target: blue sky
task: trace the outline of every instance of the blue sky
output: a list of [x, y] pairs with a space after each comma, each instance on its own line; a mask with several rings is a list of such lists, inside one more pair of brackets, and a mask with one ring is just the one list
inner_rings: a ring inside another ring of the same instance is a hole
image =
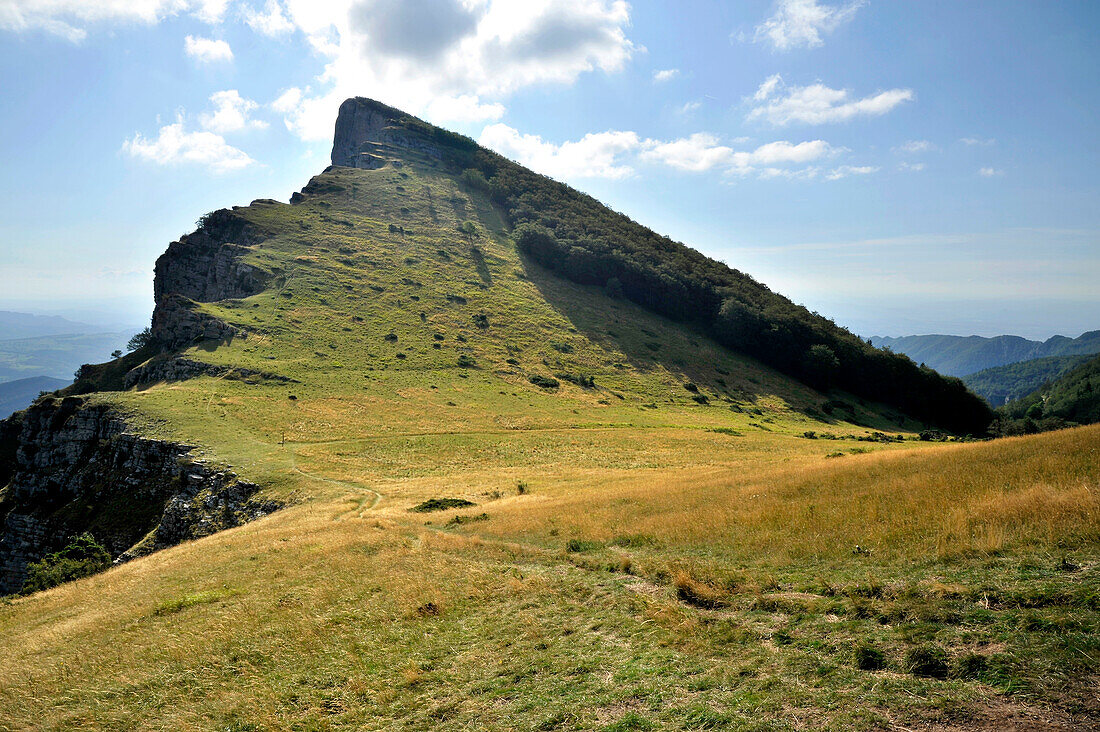
[[594, 195], [618, 211], [727, 263], [863, 335], [924, 333], [1052, 335], [1100, 328], [1100, 145], [1098, 141], [1100, 6], [1093, 2], [924, 2], [781, 0], [664, 3], [603, 0], [97, 0], [6, 0], [0, 6], [0, 154], [0, 308], [105, 315], [136, 323], [148, 318], [153, 260], [206, 211], [266, 197], [284, 200], [327, 164], [336, 106], [348, 95], [371, 96], [481, 140], [483, 144]]

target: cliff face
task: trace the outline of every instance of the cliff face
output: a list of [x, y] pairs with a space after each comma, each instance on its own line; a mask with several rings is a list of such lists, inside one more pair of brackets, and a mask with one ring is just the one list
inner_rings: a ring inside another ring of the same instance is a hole
[[409, 127], [407, 114], [370, 99], [357, 97], [346, 100], [340, 107], [335, 129], [331, 161], [333, 165], [370, 169], [380, 168], [386, 161], [386, 146], [393, 146], [422, 153], [434, 158], [442, 157], [439, 146]]
[[154, 339], [166, 349], [178, 349], [206, 339], [224, 340], [242, 334], [240, 330], [195, 310], [193, 303], [246, 297], [264, 290], [270, 274], [240, 260], [251, 248], [266, 238], [266, 234], [229, 210], [221, 209], [205, 216], [196, 231], [171, 244], [155, 265], [154, 289], [155, 306], [151, 329]]
[[7, 486], [0, 490], [0, 595], [20, 590], [28, 563], [64, 546], [72, 537], [88, 530], [121, 561], [190, 539], [249, 521], [279, 508], [277, 504], [253, 498], [259, 486], [190, 458], [193, 446], [132, 434], [121, 415], [79, 397], [44, 400], [0, 424], [0, 484]]

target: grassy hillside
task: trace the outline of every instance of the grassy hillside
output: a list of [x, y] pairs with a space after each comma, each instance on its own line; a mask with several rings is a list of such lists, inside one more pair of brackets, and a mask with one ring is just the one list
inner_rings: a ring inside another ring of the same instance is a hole
[[1050, 720], [1072, 728], [1097, 717], [1093, 680], [1100, 669], [1100, 515], [1095, 427], [993, 442], [944, 444], [917, 440], [921, 425], [885, 405], [838, 390], [822, 393], [709, 338], [705, 326], [672, 321], [600, 287], [577, 284], [520, 255], [500, 209], [478, 180], [456, 178], [434, 158], [406, 153], [375, 170], [334, 168], [315, 178], [294, 205], [261, 200], [232, 214], [268, 235], [243, 255], [267, 283], [256, 295], [196, 306], [248, 333], [186, 349], [188, 359], [281, 376], [206, 376], [121, 390], [125, 370], [151, 354], [151, 347], [89, 372], [88, 380], [118, 389], [86, 397], [125, 412], [137, 430], [201, 446], [195, 456], [230, 467], [289, 506], [271, 516], [39, 593], [0, 602], [0, 729], [712, 729], [873, 728]]
[[1034, 359], [983, 370], [963, 377], [964, 383], [974, 392], [994, 406], [1002, 406], [1009, 402], [1020, 399], [1030, 394], [1047, 382], [1058, 378], [1091, 358], [1085, 354], [1076, 356], [1056, 356]]
[[1035, 341], [1008, 335], [994, 337], [933, 335], [906, 336], [897, 338], [885, 337], [874, 337], [870, 340], [875, 346], [888, 348], [896, 352], [906, 354], [916, 362], [925, 364], [941, 373], [960, 377], [995, 367], [1030, 360], [1058, 356], [1090, 355], [1100, 353], [1100, 331], [1090, 331], [1076, 338], [1054, 336], [1045, 341]]

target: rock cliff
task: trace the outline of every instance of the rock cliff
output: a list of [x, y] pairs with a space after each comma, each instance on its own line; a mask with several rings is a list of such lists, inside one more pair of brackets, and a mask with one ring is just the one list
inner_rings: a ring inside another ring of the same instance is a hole
[[266, 515], [279, 507], [277, 503], [257, 499], [258, 486], [193, 458], [193, 446], [133, 434], [122, 415], [78, 396], [43, 400], [0, 424], [0, 498], [0, 595], [21, 589], [27, 563], [61, 547], [73, 536], [88, 531], [122, 561], [186, 540], [196, 538]]
[[381, 167], [386, 161], [386, 147], [391, 146], [419, 152], [434, 158], [440, 158], [442, 154], [440, 145], [430, 139], [430, 129], [425, 124], [421, 130], [413, 123], [418, 122], [401, 111], [367, 98], [355, 97], [341, 103], [335, 129], [331, 161], [333, 165], [371, 169]]

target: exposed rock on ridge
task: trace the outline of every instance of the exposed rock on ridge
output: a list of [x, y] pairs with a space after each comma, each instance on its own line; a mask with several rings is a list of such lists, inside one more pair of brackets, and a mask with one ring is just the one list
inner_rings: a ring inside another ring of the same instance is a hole
[[44, 400], [0, 424], [0, 483], [7, 486], [0, 490], [0, 595], [20, 590], [28, 564], [61, 547], [73, 536], [88, 530], [121, 561], [258, 518], [281, 507], [275, 502], [256, 499], [257, 485], [191, 458], [193, 446], [135, 435], [120, 414], [103, 405], [91, 405], [78, 396]]
[[376, 101], [362, 97], [349, 98], [341, 104], [336, 124], [331, 159], [333, 165], [371, 169], [380, 167], [386, 162], [385, 150], [388, 145], [419, 152], [434, 158], [441, 158], [440, 147], [408, 127], [408, 123], [413, 120], [405, 113]]

